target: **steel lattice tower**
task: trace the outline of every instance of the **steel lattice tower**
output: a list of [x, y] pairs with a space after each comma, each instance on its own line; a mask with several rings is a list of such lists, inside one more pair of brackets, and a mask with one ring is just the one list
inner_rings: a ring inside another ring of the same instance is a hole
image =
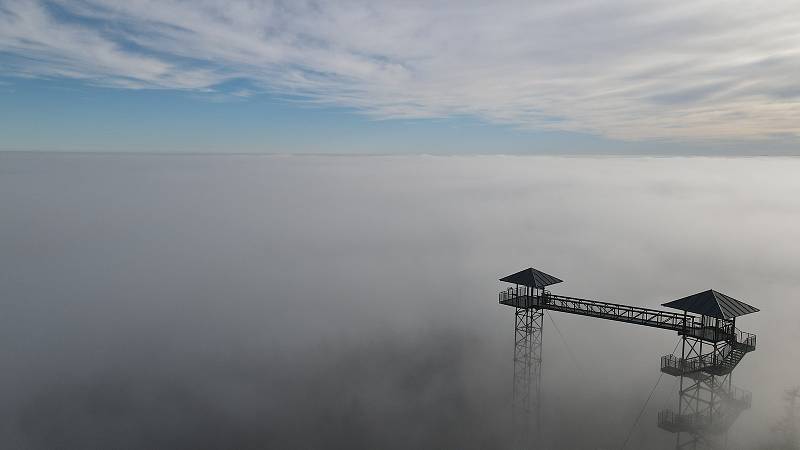
[[515, 330], [512, 405], [512, 423], [516, 448], [528, 448], [532, 442], [532, 429], [538, 433], [541, 419], [541, 380], [543, 311], [526, 308], [515, 308]]
[[561, 280], [533, 269], [500, 279], [506, 282], [515, 283], [516, 287], [501, 293], [501, 302], [503, 296], [509, 298], [530, 299], [515, 305], [515, 320], [514, 365], [512, 399], [512, 424], [515, 449], [531, 448], [535, 431], [538, 435], [541, 425], [541, 382], [542, 360], [542, 334], [544, 309], [533, 307], [529, 300], [549, 294], [544, 288], [549, 285], [561, 282]]
[[[692, 322], [693, 331], [688, 328], [681, 332], [681, 356], [667, 355], [662, 358], [661, 371], [680, 378], [677, 414], [670, 409], [659, 412], [659, 427], [676, 434], [676, 449], [722, 449], [726, 447], [727, 432], [739, 415], [751, 405], [751, 394], [732, 385], [732, 371], [748, 352], [755, 350], [756, 336], [736, 329], [735, 318], [739, 315], [754, 312], [754, 308], [715, 291], [710, 290], [665, 304], [668, 306], [701, 312], [700, 320]], [[715, 309], [713, 305], [722, 306]]]

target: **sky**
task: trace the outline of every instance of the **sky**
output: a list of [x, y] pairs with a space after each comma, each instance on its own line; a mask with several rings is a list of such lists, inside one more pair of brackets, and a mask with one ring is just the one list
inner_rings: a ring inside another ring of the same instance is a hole
[[[745, 356], [734, 372], [733, 384], [752, 393], [752, 408], [742, 413], [730, 431], [731, 450], [763, 450], [783, 412], [782, 391], [800, 383], [799, 220], [800, 161], [794, 158], [648, 158], [477, 156], [222, 156], [1, 153], [0, 158], [0, 358], [7, 362], [0, 373], [0, 447], [32, 450], [60, 448], [158, 449], [371, 448], [509, 448], [514, 310], [498, 304], [499, 278], [531, 265], [565, 281], [551, 287], [553, 293], [650, 307], [712, 288], [761, 309], [737, 319], [736, 327], [758, 335], [758, 348]], [[543, 331], [543, 408], [546, 432], [537, 441], [541, 450], [619, 449], [630, 431], [629, 449], [674, 449], [674, 435], [656, 428], [658, 411], [677, 407], [676, 378], [659, 374], [660, 357], [674, 351], [679, 337], [670, 331], [552, 312]], [[633, 425], [654, 385], [656, 389], [638, 424]]]
[[0, 0], [0, 150], [258, 153], [470, 153], [797, 155], [800, 124], [800, 6], [795, 0], [754, 1], [552, 1], [452, 2], [444, 1], [372, 2], [361, 0], [327, 1], [226, 1]]

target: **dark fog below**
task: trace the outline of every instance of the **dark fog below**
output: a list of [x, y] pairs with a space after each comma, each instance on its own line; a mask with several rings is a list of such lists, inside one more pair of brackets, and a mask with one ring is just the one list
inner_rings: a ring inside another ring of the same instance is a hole
[[[565, 280], [552, 292], [652, 307], [711, 287], [762, 309], [737, 321], [738, 328], [758, 334], [758, 351], [748, 354], [734, 373], [734, 383], [753, 392], [753, 406], [739, 418], [728, 437], [732, 448], [758, 448], [773, 438], [771, 428], [783, 415], [782, 392], [800, 381], [800, 159], [474, 157], [148, 156], [0, 154], [0, 391], [0, 448], [34, 449], [473, 448], [502, 448], [508, 445], [512, 372], [513, 310], [497, 304], [498, 278], [531, 265]], [[563, 339], [546, 318], [543, 361], [544, 431], [541, 449], [619, 449], [658, 376], [660, 356], [673, 350], [678, 336], [667, 331], [552, 313]], [[677, 403], [675, 378], [664, 376], [628, 443], [628, 448], [671, 448], [675, 436], [656, 428], [658, 410]]]

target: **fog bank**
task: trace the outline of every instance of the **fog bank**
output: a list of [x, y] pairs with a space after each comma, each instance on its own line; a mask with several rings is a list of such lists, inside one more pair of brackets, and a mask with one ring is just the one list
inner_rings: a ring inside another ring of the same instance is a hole
[[[6, 363], [0, 374], [0, 447], [34, 449], [71, 448], [255, 449], [268, 448], [501, 448], [508, 445], [514, 313], [497, 303], [498, 278], [531, 265], [566, 280], [552, 289], [557, 293], [652, 307], [711, 287], [763, 310], [736, 322], [740, 329], [758, 334], [759, 349], [746, 356], [734, 374], [734, 383], [753, 392], [753, 407], [739, 418], [729, 436], [733, 448], [755, 448], [770, 439], [770, 427], [780, 418], [782, 389], [800, 383], [800, 308], [795, 300], [800, 289], [800, 159], [665, 158], [208, 156], [0, 154], [0, 354]], [[673, 350], [678, 337], [665, 331], [552, 313], [564, 340], [545, 322], [543, 379], [545, 423], [541, 449], [619, 448], [659, 373], [659, 357]], [[674, 436], [656, 428], [657, 411], [676, 402], [674, 379], [665, 375], [627, 448], [672, 448]]]

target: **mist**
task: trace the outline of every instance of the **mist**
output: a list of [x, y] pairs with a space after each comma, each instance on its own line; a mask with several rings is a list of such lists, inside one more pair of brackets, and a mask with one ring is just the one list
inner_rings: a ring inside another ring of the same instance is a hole
[[[4, 362], [0, 377], [0, 447], [18, 449], [505, 448], [509, 446], [514, 311], [497, 303], [498, 278], [531, 265], [566, 281], [551, 288], [556, 293], [649, 307], [712, 288], [762, 309], [736, 321], [740, 329], [758, 334], [758, 350], [747, 355], [734, 373], [733, 383], [753, 392], [753, 404], [730, 429], [731, 448], [757, 448], [771, 439], [771, 428], [782, 414], [781, 394], [800, 381], [800, 279], [800, 160], [788, 158], [644, 158], [541, 157], [108, 155], [0, 153], [0, 353]], [[551, 312], [544, 325], [542, 449], [620, 448], [659, 374], [659, 357], [672, 351], [679, 338], [672, 332]], [[675, 436], [656, 427], [657, 411], [677, 402], [674, 377], [664, 376], [626, 448], [672, 448]]]

